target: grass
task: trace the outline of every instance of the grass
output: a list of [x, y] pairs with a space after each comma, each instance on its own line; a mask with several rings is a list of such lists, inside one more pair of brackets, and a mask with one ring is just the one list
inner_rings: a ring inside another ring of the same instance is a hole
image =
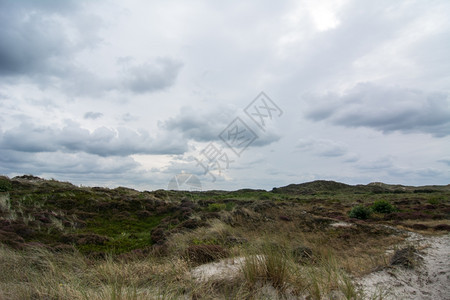
[[[0, 247], [0, 262], [4, 271], [0, 279], [0, 296], [9, 299], [49, 298], [54, 299], [173, 299], [197, 297], [204, 299], [225, 299], [236, 298], [259, 299], [259, 296], [297, 294], [309, 292], [314, 300], [336, 290], [351, 299], [358, 293], [350, 280], [334, 265], [326, 263], [300, 268], [289, 258], [285, 256], [279, 257], [269, 249], [265, 252], [266, 260], [259, 256], [248, 256], [242, 272], [245, 284], [239, 281], [193, 282], [188, 276], [188, 263], [181, 259], [161, 259], [149, 258], [132, 261], [118, 261], [110, 257], [101, 261], [88, 261], [81, 253], [63, 254], [55, 254], [44, 249], [32, 248], [19, 252]], [[275, 294], [266, 292], [260, 282], [272, 285], [278, 290]]]
[[242, 267], [242, 272], [246, 282], [250, 288], [253, 288], [259, 284], [264, 284], [268, 283], [278, 290], [283, 291], [286, 289], [290, 278], [289, 267], [290, 262], [291, 262], [284, 251], [280, 251], [270, 245], [266, 245], [260, 252], [259, 254], [247, 255], [245, 257], [245, 262]]
[[83, 252], [92, 252], [92, 251], [113, 253], [114, 254], [118, 254], [145, 247], [152, 244], [151, 236], [150, 233], [152, 229], [158, 225], [163, 218], [167, 217], [167, 215], [161, 215], [144, 218], [138, 218], [135, 216], [130, 216], [124, 219], [122, 218], [117, 219], [113, 216], [107, 217], [97, 217], [87, 222], [87, 226], [79, 231], [86, 233], [93, 233], [109, 237], [108, 241], [101, 245], [95, 244], [82, 245], [78, 248]]
[[9, 193], [1, 193], [0, 196], [0, 210], [6, 213], [9, 213], [11, 210], [11, 203]]
[[226, 209], [226, 204], [222, 203], [211, 203], [210, 205], [209, 203], [207, 210], [211, 212], [216, 212]]
[[111, 258], [101, 261], [88, 261], [81, 253], [63, 254], [55, 254], [44, 249], [30, 248], [23, 252], [19, 252], [4, 248], [0, 248], [0, 260], [3, 272], [0, 276], [0, 297], [10, 299], [123, 299], [156, 299], [155, 295], [178, 297], [180, 294], [170, 290], [186, 271], [186, 265], [182, 260], [168, 263], [163, 261], [155, 262], [150, 259], [134, 262], [124, 262], [116, 261]]
[[[287, 190], [278, 189], [273, 192], [258, 190], [191, 192], [164, 191], [140, 192], [125, 188], [114, 189], [79, 187], [54, 180], [0, 178], [9, 191], [0, 192], [0, 254], [0, 299], [180, 299], [271, 299], [306, 296], [315, 299], [333, 298], [342, 299], [382, 299], [382, 295], [363, 295], [354, 283], [353, 279], [389, 265], [390, 259], [385, 250], [393, 249], [406, 238], [379, 224], [405, 228], [417, 228], [428, 234], [437, 234], [436, 226], [449, 224], [450, 191], [443, 189], [430, 193], [428, 188], [399, 190], [389, 186], [356, 188], [352, 186], [322, 182], [311, 185], [294, 186]], [[201, 281], [195, 280], [188, 272], [195, 266], [186, 255], [186, 250], [194, 246], [223, 248], [229, 257], [244, 257], [244, 262], [234, 277]], [[382, 207], [365, 220], [349, 219], [348, 212], [357, 207]], [[340, 221], [352, 223], [352, 227], [333, 227], [329, 224]], [[296, 249], [308, 249], [308, 254], [300, 259]]]
[[314, 300], [316, 299], [330, 298], [330, 295], [340, 295], [341, 298], [348, 299], [354, 299], [361, 298], [362, 292], [356, 287], [348, 274], [342, 269], [341, 265], [333, 254], [330, 252], [320, 258], [317, 265], [308, 266], [306, 271], [308, 280], [307, 289]]
[[[4, 272], [0, 279], [0, 295], [8, 299], [54, 298], [59, 299], [173, 299], [197, 297], [204, 299], [225, 299], [236, 298], [259, 299], [265, 296], [278, 296], [309, 293], [314, 300], [338, 290], [349, 299], [358, 294], [353, 284], [332, 259], [308, 266], [300, 267], [287, 255], [278, 256], [273, 247], [266, 246], [262, 250], [265, 254], [257, 256], [248, 256], [241, 273], [237, 273], [245, 280], [194, 282], [188, 277], [188, 264], [184, 259], [170, 258], [148, 258], [128, 261], [115, 260], [111, 257], [98, 261], [87, 260], [81, 253], [57, 254], [41, 248], [30, 248], [23, 252], [19, 252], [5, 248], [0, 248], [0, 262]], [[275, 286], [276, 292], [264, 290], [264, 284]]]

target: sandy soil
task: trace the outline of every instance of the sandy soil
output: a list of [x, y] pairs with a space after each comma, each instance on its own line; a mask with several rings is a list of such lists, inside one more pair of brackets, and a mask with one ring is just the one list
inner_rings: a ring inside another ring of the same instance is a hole
[[331, 223], [330, 226], [333, 227], [337, 228], [338, 227], [352, 227], [353, 225], [353, 224], [341, 221], [339, 222]]
[[368, 296], [383, 295], [382, 299], [428, 299], [432, 300], [445, 299], [450, 300], [450, 233], [444, 236], [428, 237], [413, 233], [409, 233], [409, 242], [424, 247], [420, 255], [424, 259], [418, 267], [411, 270], [400, 267], [391, 268], [369, 274], [358, 281], [362, 288]]
[[224, 259], [217, 262], [201, 265], [191, 270], [191, 274], [194, 279], [201, 281], [213, 280], [226, 279], [231, 279], [235, 277], [239, 272], [241, 267], [245, 260], [245, 257], [238, 257], [234, 258]]
[[[436, 300], [443, 299], [450, 300], [450, 234], [442, 236], [425, 236], [415, 233], [408, 232], [409, 237], [405, 243], [414, 245], [421, 250], [419, 255], [422, 259], [420, 265], [413, 269], [409, 269], [399, 266], [387, 268], [383, 270], [372, 273], [362, 278], [356, 280], [356, 284], [361, 288], [368, 299], [378, 299], [380, 295], [384, 299], [425, 299]], [[191, 270], [191, 275], [198, 280], [202, 281], [222, 279], [230, 279], [236, 276], [240, 271], [240, 267], [246, 258], [238, 257], [223, 260], [199, 266]], [[347, 226], [347, 224], [340, 224], [337, 226]]]

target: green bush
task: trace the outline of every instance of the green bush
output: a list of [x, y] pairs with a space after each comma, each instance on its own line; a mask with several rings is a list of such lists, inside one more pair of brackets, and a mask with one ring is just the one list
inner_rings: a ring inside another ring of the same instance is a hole
[[390, 213], [394, 212], [396, 210], [394, 206], [389, 202], [386, 200], [376, 200], [371, 207], [372, 211], [379, 213], [384, 213], [382, 214]]
[[444, 198], [440, 196], [437, 196], [430, 198], [428, 201], [429, 204], [434, 205], [438, 205], [443, 202]]
[[273, 198], [269, 195], [265, 194], [262, 195], [258, 198], [261, 200], [269, 200]]
[[6, 192], [11, 190], [12, 188], [12, 186], [9, 180], [5, 179], [0, 179], [0, 192]]
[[226, 204], [222, 203], [212, 203], [208, 205], [208, 211], [212, 212], [216, 212], [226, 209]]
[[230, 202], [226, 203], [226, 205], [225, 210], [228, 211], [232, 211], [235, 206], [235, 203], [233, 202]]
[[358, 206], [353, 207], [349, 213], [349, 217], [351, 218], [355, 218], [363, 220], [369, 218], [371, 214], [371, 209], [363, 206], [361, 205], [356, 205]]

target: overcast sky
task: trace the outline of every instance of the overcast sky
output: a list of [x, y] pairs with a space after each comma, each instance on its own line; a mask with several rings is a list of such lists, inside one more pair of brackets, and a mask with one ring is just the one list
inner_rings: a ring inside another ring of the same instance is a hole
[[271, 188], [284, 185], [322, 179], [354, 184], [378, 181], [410, 185], [450, 184], [450, 1], [371, 1], [351, 0], [329, 1], [118, 1], [0, 0], [0, 173], [10, 176], [29, 174], [91, 186], [128, 186], [143, 190], [164, 189], [176, 174], [194, 174], [201, 182], [203, 189]]

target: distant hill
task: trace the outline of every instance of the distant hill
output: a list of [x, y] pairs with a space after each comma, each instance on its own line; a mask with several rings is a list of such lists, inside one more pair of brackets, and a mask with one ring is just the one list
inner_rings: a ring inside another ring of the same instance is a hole
[[409, 193], [413, 192], [420, 193], [430, 193], [442, 191], [450, 191], [450, 185], [442, 185], [420, 186], [418, 187], [412, 186], [394, 185], [377, 182], [370, 183], [366, 185], [350, 185], [333, 181], [318, 180], [299, 184], [292, 184], [282, 187], [272, 189], [272, 193], [293, 194], [298, 194], [302, 195], [313, 194], [349, 193]]

